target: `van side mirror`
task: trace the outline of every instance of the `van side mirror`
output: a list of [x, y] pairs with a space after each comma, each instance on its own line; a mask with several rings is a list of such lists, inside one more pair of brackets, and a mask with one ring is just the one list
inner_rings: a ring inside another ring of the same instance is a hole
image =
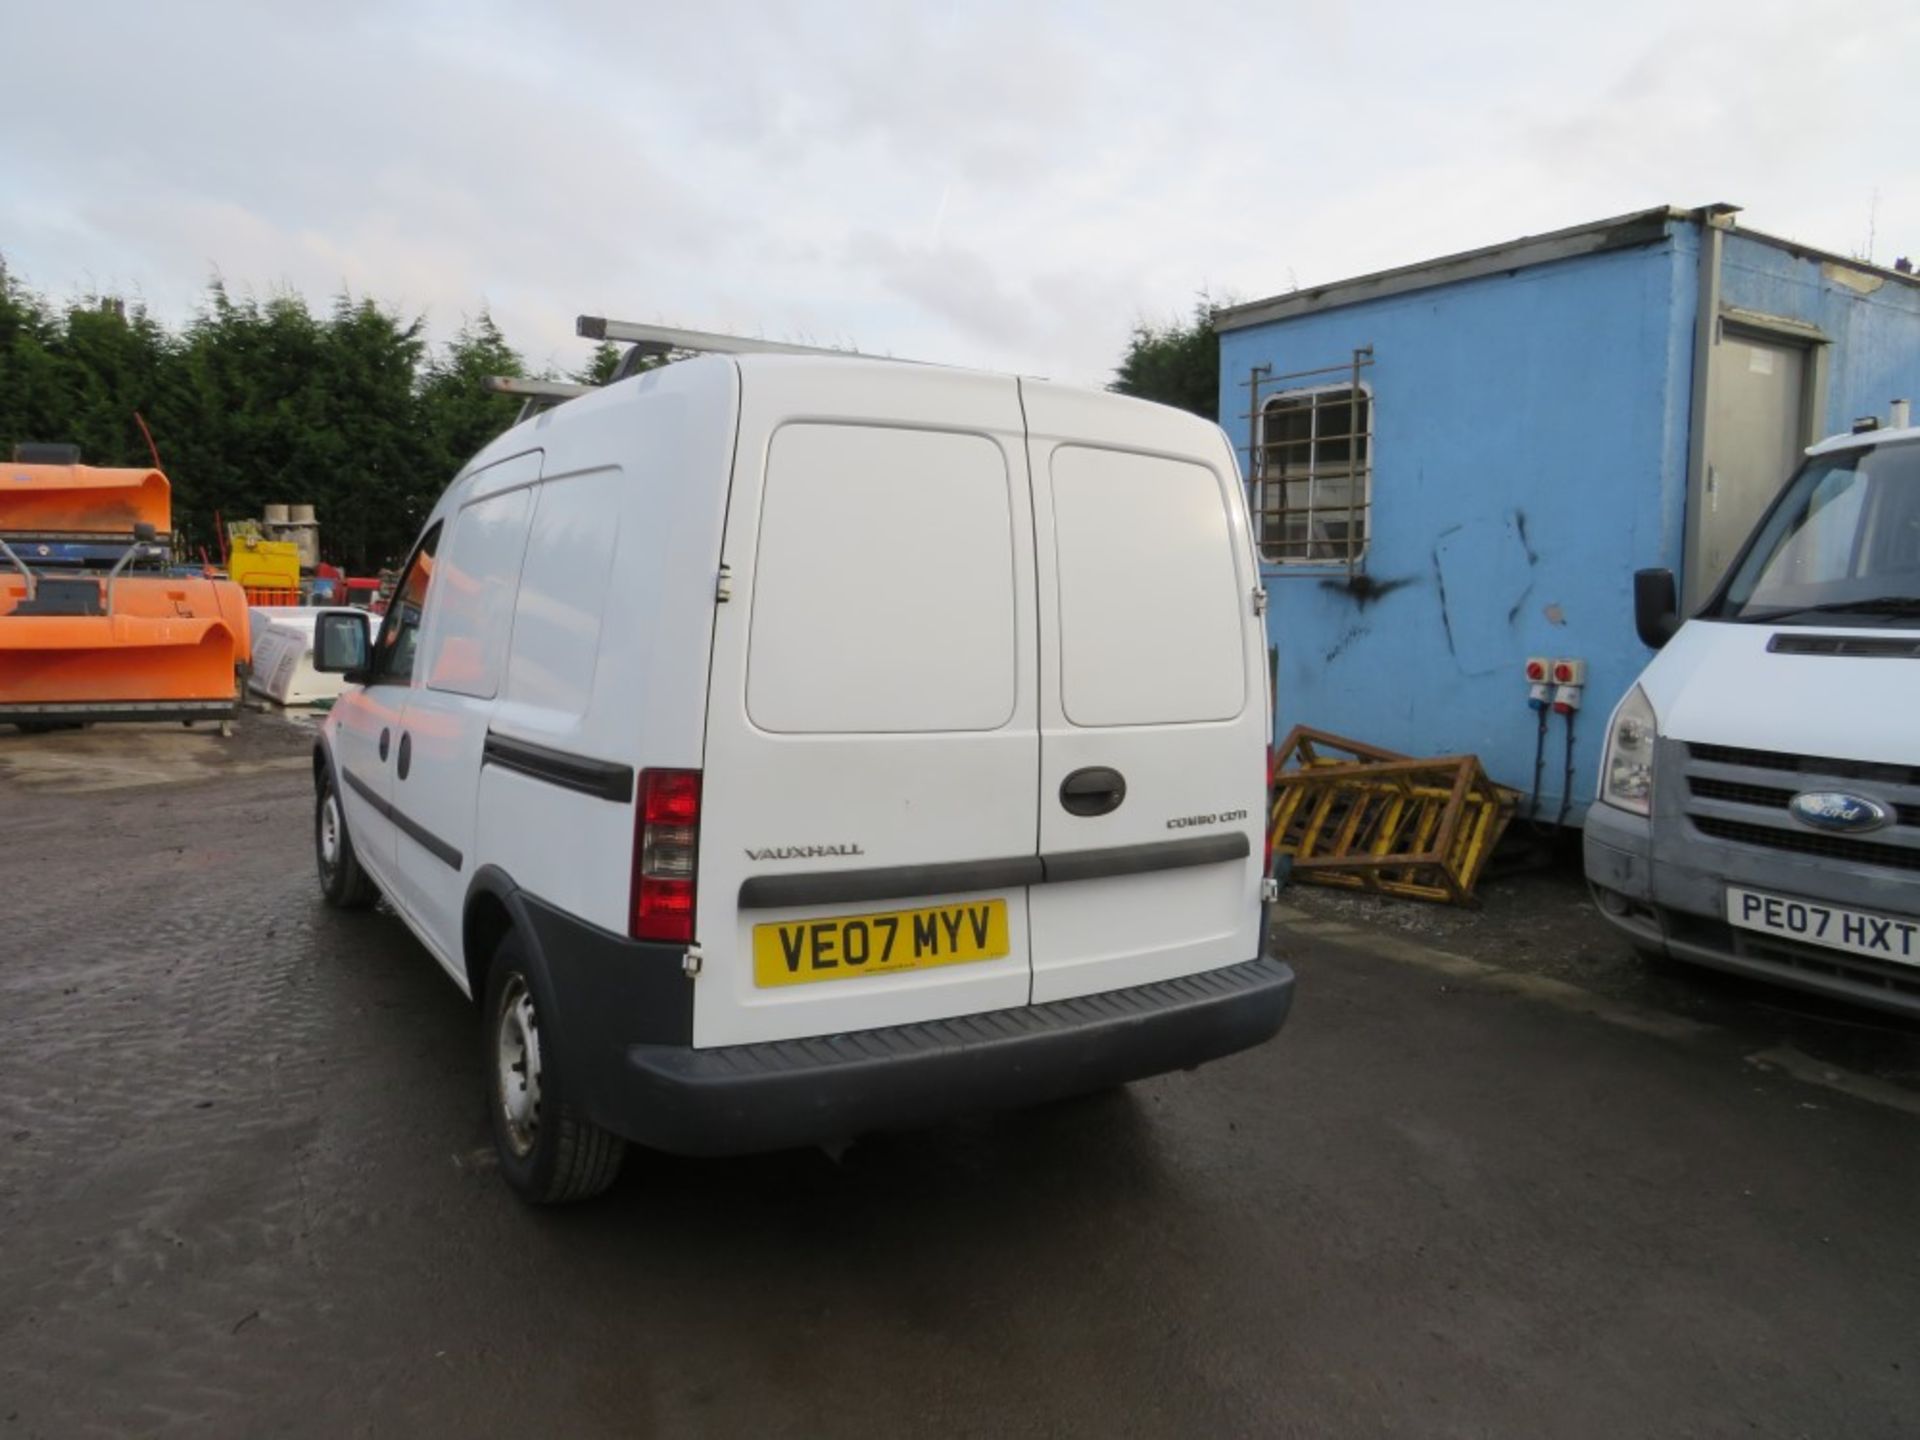
[[371, 648], [370, 626], [367, 614], [357, 611], [331, 611], [317, 617], [313, 653], [313, 664], [316, 671], [342, 675], [351, 681], [360, 682], [368, 665]]
[[1636, 630], [1641, 641], [1652, 649], [1662, 648], [1679, 629], [1681, 621], [1678, 611], [1677, 587], [1673, 571], [1662, 568], [1636, 570], [1634, 577], [1634, 610]]

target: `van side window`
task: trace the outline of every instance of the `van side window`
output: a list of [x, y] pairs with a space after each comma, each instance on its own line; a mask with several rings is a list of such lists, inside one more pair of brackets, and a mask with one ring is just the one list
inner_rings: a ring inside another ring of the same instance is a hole
[[435, 622], [426, 638], [425, 683], [431, 689], [491, 700], [497, 693], [504, 664], [532, 506], [530, 488], [516, 488], [472, 502], [458, 511], [436, 583]]
[[408, 683], [412, 677], [414, 656], [432, 577], [434, 558], [442, 528], [437, 522], [421, 540], [396, 586], [376, 643], [372, 669], [375, 683]]
[[506, 701], [577, 717], [586, 715], [594, 688], [601, 630], [620, 527], [621, 497], [626, 478], [618, 467], [608, 468], [543, 480], [538, 493], [515, 602], [504, 684]]

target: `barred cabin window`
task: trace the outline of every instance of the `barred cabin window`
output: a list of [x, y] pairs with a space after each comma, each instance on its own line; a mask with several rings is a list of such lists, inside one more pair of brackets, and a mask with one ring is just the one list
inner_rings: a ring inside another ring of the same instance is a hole
[[1253, 503], [1263, 559], [1274, 564], [1347, 565], [1364, 557], [1370, 536], [1373, 395], [1367, 387], [1340, 387], [1280, 393], [1264, 401], [1260, 409], [1259, 440], [1254, 452]]

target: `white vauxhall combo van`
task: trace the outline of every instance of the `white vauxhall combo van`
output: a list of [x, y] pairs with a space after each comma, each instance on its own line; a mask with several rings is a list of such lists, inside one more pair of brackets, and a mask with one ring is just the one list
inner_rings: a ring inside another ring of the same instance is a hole
[[1660, 650], [1609, 720], [1599, 792], [1585, 825], [1585, 870], [1602, 912], [1642, 949], [1908, 1015], [1920, 1014], [1920, 431], [1890, 427], [1837, 437], [1816, 446], [1758, 525], [1717, 591], [1693, 618], [1679, 624], [1672, 573], [1654, 569], [1636, 575], [1636, 621], [1643, 641]]
[[772, 1149], [1082, 1093], [1222, 1057], [1271, 1037], [1287, 1016], [1294, 975], [1265, 951], [1267, 694], [1259, 575], [1233, 453], [1218, 427], [1171, 408], [1031, 380], [852, 358], [740, 355], [685, 360], [586, 394], [514, 426], [461, 471], [430, 516], [376, 637], [365, 615], [333, 612], [318, 622], [316, 662], [352, 682], [323, 724], [314, 756], [319, 882], [334, 906], [368, 906], [381, 894], [481, 1012], [489, 1111], [505, 1178], [529, 1200], [580, 1199], [612, 1182], [627, 1141], [689, 1155]]

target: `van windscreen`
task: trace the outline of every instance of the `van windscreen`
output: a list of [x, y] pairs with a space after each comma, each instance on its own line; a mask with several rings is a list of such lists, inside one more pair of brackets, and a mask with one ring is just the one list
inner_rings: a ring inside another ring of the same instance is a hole
[[1731, 578], [1715, 618], [1767, 622], [1823, 617], [1830, 623], [1896, 624], [1909, 628], [1920, 613], [1920, 441], [1859, 448], [1812, 457], [1787, 486]]

